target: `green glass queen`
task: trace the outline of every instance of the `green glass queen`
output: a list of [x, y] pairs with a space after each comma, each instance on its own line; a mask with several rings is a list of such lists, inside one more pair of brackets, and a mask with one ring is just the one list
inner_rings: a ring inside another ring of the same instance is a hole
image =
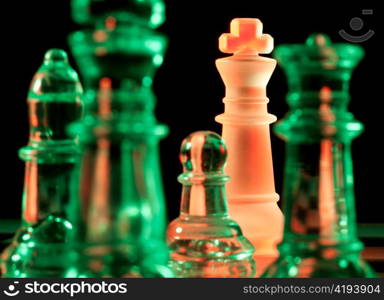
[[85, 277], [161, 277], [172, 276], [168, 266], [168, 249], [165, 242], [165, 227], [166, 223], [164, 199], [160, 168], [158, 143], [167, 133], [167, 127], [158, 123], [154, 115], [155, 99], [151, 86], [155, 71], [162, 63], [167, 41], [165, 37], [153, 29], [164, 21], [164, 5], [162, 1], [144, 1], [134, 0], [112, 1], [76, 0], [71, 2], [74, 20], [86, 28], [70, 34], [69, 43], [85, 83], [86, 97], [85, 116], [83, 122], [71, 125], [70, 132], [80, 136], [80, 143], [83, 153], [77, 174], [73, 181], [73, 194], [71, 206], [71, 216], [75, 229], [74, 248], [77, 254], [76, 276]]
[[279, 246], [280, 257], [264, 272], [264, 277], [375, 277], [375, 272], [359, 257], [364, 245], [357, 238], [356, 227], [351, 146], [352, 139], [358, 136], [363, 131], [363, 125], [354, 118], [347, 108], [350, 98], [348, 89], [352, 71], [364, 55], [363, 49], [358, 45], [332, 43], [325, 34], [312, 34], [304, 44], [282, 45], [276, 48], [275, 56], [287, 75], [289, 90], [287, 101], [291, 110], [274, 128], [276, 133], [286, 141], [285, 181], [283, 190], [285, 223], [283, 240]]
[[66, 129], [68, 125], [81, 119], [83, 107], [82, 98], [82, 88], [76, 72], [69, 66], [67, 55], [63, 50], [51, 49], [45, 55], [44, 62], [35, 75], [31, 83], [28, 98], [30, 133], [28, 145], [20, 149], [19, 156], [25, 163], [25, 175], [22, 210], [22, 224], [11, 243], [3, 252], [1, 268], [4, 277], [68, 277], [72, 276], [71, 266], [74, 261], [74, 255], [70, 248], [70, 242], [73, 236], [73, 227], [69, 220], [68, 209], [70, 194], [70, 186], [69, 182], [80, 154], [76, 138], [68, 136]]

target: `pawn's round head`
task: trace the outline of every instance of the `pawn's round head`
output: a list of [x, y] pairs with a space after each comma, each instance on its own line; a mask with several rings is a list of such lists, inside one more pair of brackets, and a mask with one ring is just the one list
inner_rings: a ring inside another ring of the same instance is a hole
[[63, 50], [54, 48], [47, 51], [44, 57], [44, 63], [49, 63], [47, 64], [56, 63], [68, 63], [68, 56], [66, 52]]
[[183, 166], [185, 172], [202, 173], [223, 171], [227, 156], [227, 151], [226, 146], [222, 138], [216, 133], [209, 131], [199, 131], [191, 134], [183, 140], [180, 152], [180, 160]]

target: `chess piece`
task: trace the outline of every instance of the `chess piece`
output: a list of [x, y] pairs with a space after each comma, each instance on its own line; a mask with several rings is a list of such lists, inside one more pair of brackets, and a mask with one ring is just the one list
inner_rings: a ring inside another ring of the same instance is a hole
[[79, 149], [75, 139], [68, 136], [66, 132], [67, 126], [74, 121], [79, 120], [82, 114], [82, 88], [76, 73], [68, 64], [67, 54], [63, 50], [51, 49], [45, 55], [44, 62], [33, 78], [28, 95], [28, 100], [30, 131], [29, 143], [19, 151], [19, 156], [25, 163], [25, 176], [23, 196], [22, 225], [16, 234], [10, 246], [3, 251], [1, 268], [4, 277], [64, 277], [71, 276], [70, 272], [72, 255], [68, 246], [70, 241], [73, 229], [68, 217], [66, 209], [69, 201], [69, 180], [79, 155]]
[[167, 239], [171, 249], [171, 264], [177, 277], [253, 277], [255, 273], [255, 264], [252, 257], [254, 249], [251, 243], [244, 237], [238, 224], [228, 216], [225, 184], [229, 178], [223, 170], [227, 154], [226, 146], [220, 136], [215, 133], [207, 131], [200, 131], [190, 134], [182, 143], [180, 154], [180, 159], [183, 166], [183, 172], [178, 179], [183, 185], [181, 201], [181, 212], [179, 217], [170, 223], [167, 233]]
[[333, 44], [325, 34], [314, 34], [309, 37], [304, 45], [280, 45], [275, 52], [275, 57], [286, 72], [289, 86], [287, 101], [290, 106], [290, 111], [275, 127], [275, 132], [286, 141], [286, 154], [284, 195], [285, 229], [282, 243], [278, 246], [281, 256], [265, 272], [264, 277], [371, 277], [375, 275], [371, 268], [359, 257], [363, 246], [357, 237], [355, 216], [351, 148], [351, 141], [362, 132], [363, 125], [354, 119], [352, 114], [346, 110], [350, 96], [348, 91], [349, 83], [352, 71], [364, 55], [362, 48], [356, 45], [346, 44]]
[[161, 24], [164, 19], [162, 1], [90, 1], [74, 0], [73, 5], [73, 16], [77, 22], [88, 27], [70, 35], [70, 45], [84, 79], [87, 99], [84, 121], [73, 125], [70, 131], [79, 134], [83, 153], [77, 176], [74, 180], [73, 195], [71, 203], [71, 217], [76, 230], [74, 242], [78, 255], [76, 269], [77, 276], [94, 277], [157, 277], [172, 276], [168, 266], [168, 250], [165, 240], [166, 219], [158, 149], [159, 140], [167, 134], [167, 127], [157, 123], [154, 115], [155, 97], [151, 89], [152, 80], [155, 70], [161, 65], [166, 45], [166, 38], [150, 28]]
[[267, 111], [266, 85], [276, 65], [276, 60], [258, 55], [262, 53], [270, 53], [273, 48], [273, 38], [267, 34], [262, 34], [262, 23], [257, 19], [244, 19], [240, 18], [231, 20], [231, 33], [221, 34], [219, 41], [219, 47], [222, 52], [235, 54], [234, 55], [216, 60], [216, 65], [223, 80], [226, 88], [225, 102], [225, 112], [216, 117], [216, 121], [223, 124], [222, 136], [228, 148], [228, 161], [225, 171], [232, 178], [227, 187], [229, 210], [230, 214], [240, 225], [246, 237], [251, 241], [255, 248], [255, 260], [260, 271], [277, 256], [276, 244], [281, 239], [283, 220], [283, 216], [277, 205], [279, 196], [275, 191], [269, 125], [277, 119]]

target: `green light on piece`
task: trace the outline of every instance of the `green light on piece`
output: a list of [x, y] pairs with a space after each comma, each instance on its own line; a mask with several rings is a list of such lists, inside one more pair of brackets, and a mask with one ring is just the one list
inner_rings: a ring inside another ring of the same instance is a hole
[[119, 22], [128, 23], [138, 25], [147, 26], [151, 28], [155, 28], [161, 25], [165, 20], [165, 6], [163, 0], [76, 0], [72, 2], [72, 14], [73, 18], [77, 23], [85, 25], [93, 25], [103, 21], [108, 17], [113, 17]]
[[155, 71], [162, 63], [167, 41], [163, 35], [152, 29], [164, 21], [164, 3], [160, 1], [115, 1], [73, 0], [72, 5], [74, 21], [87, 25], [88, 28], [72, 33], [69, 38], [69, 43], [84, 80], [86, 91], [86, 109], [83, 121], [72, 124], [69, 130], [73, 135], [78, 135], [83, 154], [73, 181], [72, 196], [69, 207], [71, 217], [70, 220], [74, 227], [74, 247], [77, 253], [77, 260], [72, 272], [78, 277], [168, 277], [173, 275], [168, 267], [168, 249], [165, 242], [165, 228], [166, 220], [164, 199], [160, 168], [158, 142], [168, 133], [168, 127], [157, 122], [154, 113], [156, 99], [151, 87]]
[[322, 34], [312, 34], [304, 45], [282, 45], [276, 48], [274, 55], [287, 74], [289, 89], [287, 100], [290, 106], [290, 112], [274, 127], [276, 134], [286, 141], [285, 181], [283, 191], [285, 222], [283, 239], [279, 247], [280, 256], [264, 273], [263, 277], [376, 277], [370, 266], [359, 257], [364, 245], [357, 238], [356, 227], [351, 149], [351, 141], [362, 132], [363, 125], [354, 119], [352, 114], [347, 109], [349, 98], [349, 81], [353, 69], [364, 56], [362, 48], [356, 45], [344, 44], [332, 44], [329, 38]]
[[25, 178], [23, 196], [22, 225], [18, 230], [11, 244], [2, 252], [1, 269], [3, 277], [68, 277], [67, 271], [74, 259], [69, 245], [73, 230], [66, 211], [69, 200], [70, 179], [80, 152], [75, 137], [70, 137], [67, 133], [67, 126], [81, 118], [83, 109], [82, 96], [82, 88], [76, 73], [69, 65], [67, 55], [63, 50], [51, 49], [46, 54], [42, 65], [33, 78], [28, 95], [30, 133], [28, 145], [19, 150], [19, 156], [25, 163]]

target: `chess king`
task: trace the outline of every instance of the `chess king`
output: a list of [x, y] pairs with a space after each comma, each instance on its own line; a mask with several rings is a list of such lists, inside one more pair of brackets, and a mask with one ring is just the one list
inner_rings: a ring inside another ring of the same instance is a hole
[[152, 80], [156, 69], [161, 65], [167, 42], [163, 35], [153, 30], [164, 21], [164, 3], [159, 0], [125, 0], [121, 1], [91, 0], [73, 0], [72, 5], [74, 21], [87, 27], [71, 34], [69, 40], [71, 48], [84, 79], [86, 94], [86, 101], [84, 121], [71, 125], [70, 132], [80, 136], [82, 155], [77, 174], [73, 182], [73, 195], [70, 207], [71, 213], [71, 220], [75, 228], [74, 245], [77, 255], [74, 271], [76, 276], [95, 277], [163, 277], [172, 275], [167, 266], [168, 258], [168, 249], [165, 242], [166, 217], [158, 149], [159, 140], [167, 134], [167, 127], [157, 123], [154, 113], [155, 97], [151, 89]]
[[285, 221], [283, 241], [279, 246], [280, 257], [266, 271], [263, 276], [268, 277], [372, 277], [376, 275], [367, 263], [362, 260], [360, 256], [363, 245], [357, 238], [355, 214], [351, 143], [363, 130], [363, 125], [354, 118], [347, 108], [350, 97], [348, 89], [352, 71], [365, 54], [360, 46], [348, 44], [333, 44], [325, 34], [312, 34], [304, 44], [282, 45], [275, 50], [275, 56], [287, 75], [289, 88], [287, 99], [290, 109], [286, 117], [276, 124], [275, 132], [286, 141], [286, 156], [284, 186], [283, 190]]
[[223, 101], [225, 105], [225, 112], [216, 117], [216, 121], [223, 124], [222, 135], [228, 149], [228, 159], [225, 171], [231, 178], [227, 186], [229, 213], [239, 224], [245, 235], [255, 247], [255, 258], [258, 272], [262, 271], [267, 264], [277, 257], [276, 245], [281, 238], [283, 225], [283, 216], [277, 204], [279, 196], [275, 191], [271, 148], [269, 124], [275, 122], [277, 118], [267, 112], [267, 104], [269, 100], [266, 95], [266, 86], [276, 65], [276, 60], [261, 56], [260, 53], [270, 53], [273, 48], [273, 40], [270, 35], [262, 33], [262, 23], [257, 19], [238, 18], [232, 20], [229, 33], [221, 34], [219, 41], [219, 49], [225, 53], [233, 53], [232, 56], [221, 58], [216, 61], [216, 65], [226, 87], [226, 93]]
[[70, 248], [70, 242], [73, 236], [73, 226], [69, 220], [68, 209], [70, 194], [70, 178], [73, 172], [80, 153], [76, 140], [76, 136], [70, 137], [66, 130], [68, 125], [81, 118], [83, 109], [82, 96], [82, 88], [76, 72], [69, 66], [67, 55], [63, 50], [51, 49], [45, 55], [44, 62], [32, 79], [28, 96], [28, 104], [30, 132], [28, 145], [19, 150], [19, 156], [25, 163], [25, 175], [22, 210], [22, 226], [17, 232], [11, 243], [2, 254], [1, 265], [2, 277], [65, 277], [72, 276], [71, 269], [74, 257]]

